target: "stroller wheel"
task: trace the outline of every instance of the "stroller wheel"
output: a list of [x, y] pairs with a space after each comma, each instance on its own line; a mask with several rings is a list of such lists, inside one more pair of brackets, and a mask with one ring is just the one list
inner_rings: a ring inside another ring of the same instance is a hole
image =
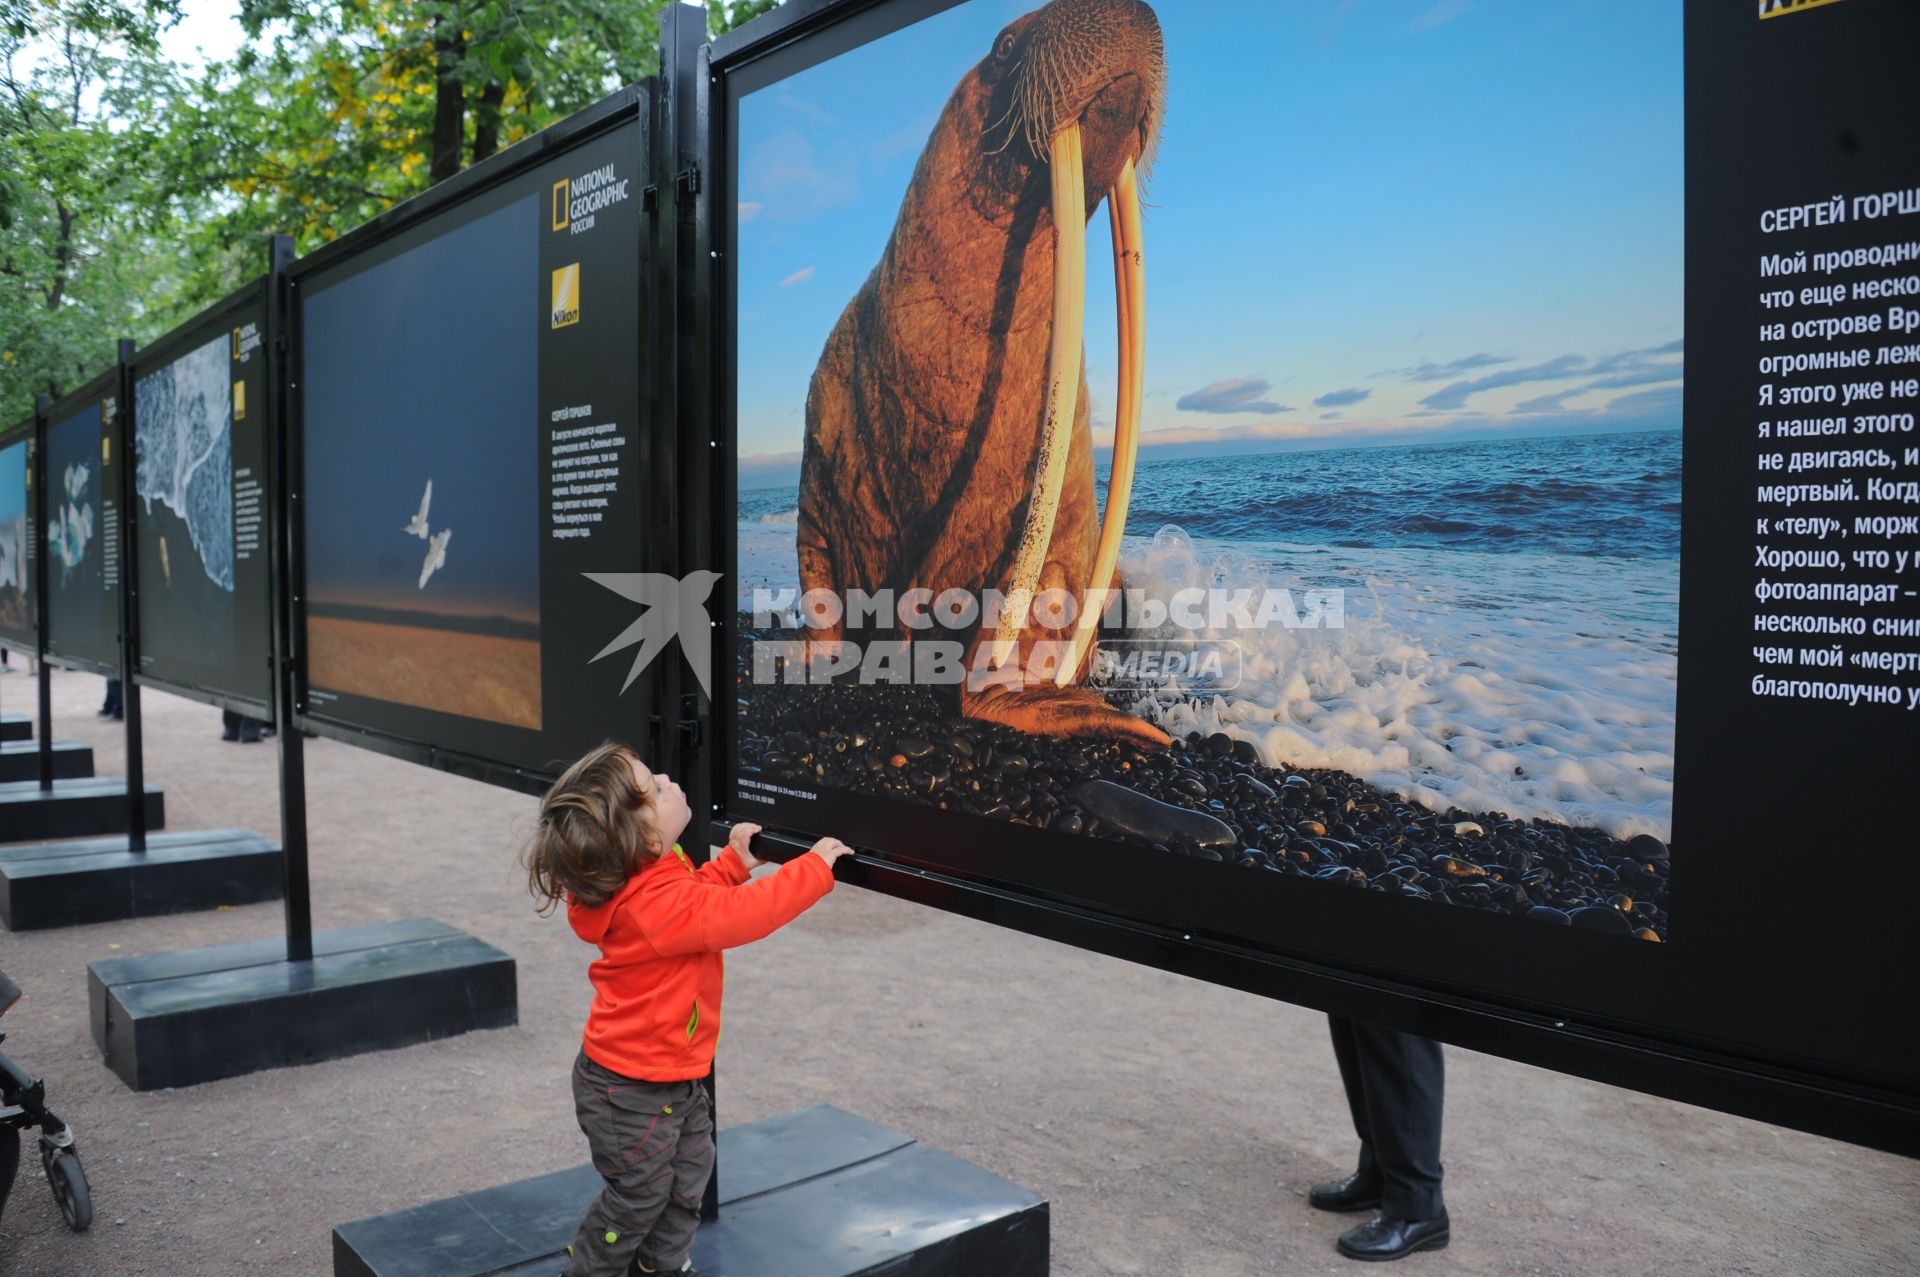
[[41, 1147], [41, 1159], [56, 1203], [71, 1230], [77, 1232], [87, 1230], [92, 1220], [92, 1207], [89, 1186], [78, 1156], [72, 1150], [59, 1148], [43, 1143]]

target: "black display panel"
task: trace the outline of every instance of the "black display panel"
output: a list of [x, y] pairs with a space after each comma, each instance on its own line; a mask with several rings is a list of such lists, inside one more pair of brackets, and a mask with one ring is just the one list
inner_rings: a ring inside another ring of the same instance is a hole
[[[1892, 793], [1920, 747], [1914, 506], [1911, 274], [1920, 140], [1891, 50], [1915, 48], [1916, 11], [1870, 0], [1778, 5], [1582, 6], [1545, 23], [1526, 8], [1316, 16], [1283, 7], [1205, 5], [806, 3], [715, 47], [716, 428], [734, 464], [720, 534], [727, 619], [715, 658], [736, 680], [719, 713], [720, 812], [804, 840], [825, 833], [990, 891], [1317, 965], [1392, 991], [1602, 1036], [1631, 1057], [1618, 1080], [1659, 1090], [1681, 1055], [1915, 1112], [1920, 1076], [1904, 1027], [1883, 1013], [1919, 953], [1896, 893], [1862, 893], [1811, 866], [1811, 831], [1779, 803], [1784, 760], [1812, 751], [1850, 793]], [[1820, 836], [1873, 874], [1910, 838], [1892, 805], [1865, 803]], [[1805, 108], [1786, 130], [1758, 126], [1742, 92], [1792, 81]], [[1824, 415], [1829, 443], [1755, 447], [1785, 414], [1763, 395], [1788, 393], [1798, 440]], [[1835, 252], [1830, 273], [1769, 284], [1768, 254]], [[1811, 205], [1840, 193], [1854, 222], [1816, 222]], [[1819, 613], [1823, 652], [1782, 628]], [[1763, 646], [1816, 668], [1755, 669]], [[1786, 492], [1796, 468], [1833, 490]], [[1795, 309], [1769, 340], [1767, 304]]]
[[377, 225], [295, 269], [297, 476], [307, 717], [509, 774], [503, 780], [548, 775], [606, 736], [644, 739], [648, 709], [642, 671], [664, 616], [642, 604], [646, 465], [642, 346], [642, 190], [647, 154], [636, 92], [612, 122], [557, 127], [582, 139], [560, 151], [544, 136], [466, 175], [455, 199]]
[[35, 447], [34, 424], [30, 421], [0, 433], [0, 639], [15, 648], [35, 652], [38, 648], [34, 561], [36, 529], [32, 499], [33, 456]]
[[265, 341], [265, 282], [255, 284], [136, 356], [131, 366], [135, 501], [132, 513], [139, 583], [138, 674], [140, 681], [265, 714], [271, 697], [270, 639], [272, 598], [268, 532], [273, 515], [269, 461], [269, 364]]
[[119, 610], [121, 580], [120, 521], [119, 373], [117, 369], [54, 406], [45, 419], [46, 489], [42, 523], [47, 542], [47, 579], [45, 591], [48, 657], [58, 663], [111, 675], [120, 671]]

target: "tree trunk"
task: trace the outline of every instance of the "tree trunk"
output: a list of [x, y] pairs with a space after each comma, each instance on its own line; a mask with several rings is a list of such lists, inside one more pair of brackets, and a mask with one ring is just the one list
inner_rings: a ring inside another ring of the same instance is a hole
[[475, 111], [475, 137], [472, 150], [472, 161], [477, 163], [491, 156], [498, 149], [501, 120], [501, 110], [506, 89], [504, 84], [490, 80], [482, 92]]
[[464, 126], [464, 93], [456, 69], [465, 52], [465, 41], [459, 36], [458, 17], [443, 22], [442, 32], [434, 38], [436, 74], [430, 177], [435, 184], [454, 176], [461, 168]]
[[47, 311], [57, 311], [63, 302], [74, 254], [73, 245], [74, 215], [63, 201], [56, 200], [55, 205], [57, 211], [59, 232], [55, 248], [55, 268], [51, 284], [45, 291]]

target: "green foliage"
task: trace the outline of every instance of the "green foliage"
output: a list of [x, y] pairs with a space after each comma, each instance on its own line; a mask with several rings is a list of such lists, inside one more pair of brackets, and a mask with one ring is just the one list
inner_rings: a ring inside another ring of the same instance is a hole
[[144, 72], [157, 62], [159, 25], [177, 16], [174, 4], [57, 3], [0, 0], [0, 231], [0, 423], [9, 423], [30, 411], [34, 394], [68, 391], [112, 361], [114, 339], [138, 330], [153, 298], [173, 292], [166, 252], [157, 250], [139, 168], [155, 141], [138, 116], [122, 115], [128, 86], [150, 83]]
[[[459, 170], [656, 71], [659, 12], [669, 0], [234, 0], [248, 40], [232, 59], [189, 76], [163, 58], [156, 37], [179, 17], [179, 0], [0, 0], [0, 427], [28, 413], [35, 393], [67, 393], [111, 362], [116, 338], [150, 340], [259, 273], [268, 236], [287, 232], [306, 253]], [[777, 6], [778, 0], [707, 0], [709, 28], [717, 34]]]

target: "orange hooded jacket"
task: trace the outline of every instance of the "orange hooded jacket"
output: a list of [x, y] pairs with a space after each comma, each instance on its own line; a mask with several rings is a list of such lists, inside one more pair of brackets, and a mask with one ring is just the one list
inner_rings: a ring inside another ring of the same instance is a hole
[[721, 950], [758, 940], [790, 921], [833, 889], [832, 867], [818, 855], [803, 854], [756, 881], [730, 848], [697, 870], [677, 844], [636, 873], [613, 899], [589, 908], [569, 901], [569, 922], [582, 939], [599, 946], [603, 957], [590, 964], [589, 975], [595, 993], [582, 1044], [588, 1057], [613, 1072], [636, 1080], [672, 1082], [704, 1077], [710, 1069], [720, 1029], [724, 966]]

